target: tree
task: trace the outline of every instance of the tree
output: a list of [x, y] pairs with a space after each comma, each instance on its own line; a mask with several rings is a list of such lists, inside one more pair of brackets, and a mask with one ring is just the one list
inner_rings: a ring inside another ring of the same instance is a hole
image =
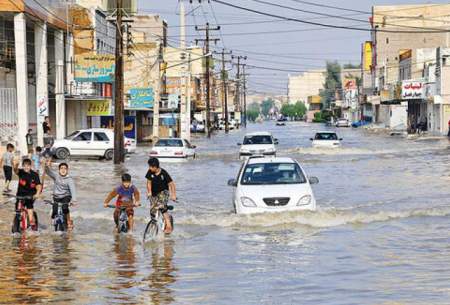
[[298, 119], [303, 117], [306, 113], [307, 109], [304, 103], [299, 101], [295, 103], [297, 104], [283, 104], [281, 109], [281, 113], [283, 116]]
[[324, 88], [320, 91], [321, 101], [325, 108], [330, 108], [331, 103], [336, 100], [335, 99], [336, 90], [342, 88], [341, 79], [341, 68], [338, 62], [334, 61], [335, 62], [327, 62], [326, 67], [326, 77], [324, 85]]
[[357, 64], [347, 63], [349, 64], [344, 64], [343, 67], [345, 69], [359, 69], [361, 68], [361, 64]]
[[273, 107], [274, 105], [274, 101], [270, 98], [265, 100], [261, 103], [261, 111], [262, 115], [267, 116], [269, 115], [270, 111]]
[[294, 109], [295, 117], [300, 118], [302, 118], [306, 113], [307, 109], [304, 103], [299, 101], [296, 101], [298, 102], [294, 105]]
[[287, 104], [283, 104], [280, 111], [283, 116], [288, 117], [293, 117], [294, 115], [294, 105], [286, 103]]
[[249, 105], [246, 112], [247, 112], [247, 119], [254, 122], [259, 116], [260, 112], [260, 107], [257, 103], [253, 103]]

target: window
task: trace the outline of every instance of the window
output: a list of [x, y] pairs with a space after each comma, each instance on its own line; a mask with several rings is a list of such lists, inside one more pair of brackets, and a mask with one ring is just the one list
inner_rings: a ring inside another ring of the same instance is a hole
[[95, 132], [94, 135], [94, 141], [109, 141], [109, 139], [107, 135], [105, 133], [101, 132]]
[[155, 145], [155, 147], [183, 147], [183, 143], [182, 140], [176, 139], [160, 139]]
[[72, 140], [74, 141], [90, 141], [92, 137], [92, 133], [90, 132], [83, 132], [81, 133]]
[[336, 134], [334, 133], [317, 133], [315, 136], [315, 140], [336, 140], [338, 139]]
[[263, 135], [259, 136], [249, 136], [244, 138], [244, 145], [259, 144], [273, 144], [272, 137], [268, 135]]
[[258, 164], [251, 164], [247, 165], [242, 176], [241, 183], [243, 185], [253, 185], [276, 184], [295, 184], [306, 183], [306, 179], [300, 167], [295, 163], [260, 163]]
[[73, 132], [67, 136], [64, 138], [68, 140], [74, 139], [72, 138], [77, 135], [79, 132], [80, 131], [75, 131]]

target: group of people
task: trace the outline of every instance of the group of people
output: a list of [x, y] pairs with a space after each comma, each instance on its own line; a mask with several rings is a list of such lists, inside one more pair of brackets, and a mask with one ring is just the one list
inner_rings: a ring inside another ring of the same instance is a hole
[[[58, 171], [52, 170], [52, 160], [51, 156], [43, 156], [40, 149], [36, 147], [36, 153], [30, 154], [23, 159], [21, 168], [19, 168], [19, 161], [14, 156], [14, 145], [9, 143], [7, 149], [0, 160], [0, 165], [3, 169], [5, 180], [4, 193], [7, 194], [11, 192], [10, 185], [14, 172], [19, 178], [16, 197], [25, 199], [20, 199], [27, 210], [30, 225], [33, 230], [37, 230], [36, 220], [34, 218], [34, 204], [35, 200], [41, 197], [45, 177], [48, 176], [53, 180], [53, 189], [52, 194], [54, 203], [63, 203], [63, 212], [66, 217], [69, 230], [73, 229], [73, 222], [70, 216], [69, 205], [76, 203], [76, 187], [73, 179], [69, 174], [69, 165], [66, 163], [59, 163]], [[161, 168], [157, 158], [150, 158], [148, 161], [148, 170], [145, 177], [147, 180], [147, 195], [151, 203], [151, 209], [160, 209], [163, 215], [165, 223], [165, 233], [171, 233], [173, 229], [168, 212], [167, 204], [169, 199], [176, 201], [176, 190], [175, 183], [167, 172]], [[125, 206], [128, 217], [130, 229], [133, 230], [134, 224], [133, 218], [134, 214], [134, 208], [140, 206], [140, 194], [138, 188], [133, 185], [129, 174], [124, 174], [120, 185], [116, 187], [109, 193], [104, 201], [104, 206], [107, 207], [110, 201], [116, 198], [114, 217], [117, 226], [118, 224], [118, 218], [121, 206]], [[52, 220], [57, 214], [57, 205], [53, 205]], [[17, 198], [15, 208], [18, 209], [19, 200]], [[40, 174], [42, 164], [44, 169], [42, 176]]]

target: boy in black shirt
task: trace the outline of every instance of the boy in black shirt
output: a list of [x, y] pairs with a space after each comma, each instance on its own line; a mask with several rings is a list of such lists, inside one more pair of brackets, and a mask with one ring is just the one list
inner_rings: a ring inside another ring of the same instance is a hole
[[149, 169], [146, 175], [147, 183], [147, 194], [150, 199], [151, 205], [151, 210], [155, 207], [160, 208], [164, 218], [165, 222], [165, 233], [171, 233], [173, 229], [171, 224], [170, 217], [168, 212], [167, 205], [169, 199], [175, 201], [176, 199], [176, 188], [175, 184], [169, 174], [163, 169], [159, 167], [159, 160], [156, 158], [150, 158], [148, 161]]
[[[15, 174], [19, 176], [19, 181], [16, 196], [21, 197], [30, 197], [33, 199], [22, 200], [26, 208], [27, 208], [30, 224], [33, 230], [37, 230], [35, 223], [34, 215], [33, 211], [33, 207], [35, 199], [39, 197], [42, 191], [42, 186], [40, 181], [39, 176], [36, 172], [32, 170], [32, 161], [29, 159], [24, 159], [22, 162], [22, 169], [19, 169], [19, 163], [17, 162], [14, 163], [14, 170]], [[16, 210], [18, 207], [19, 199], [16, 203]]]

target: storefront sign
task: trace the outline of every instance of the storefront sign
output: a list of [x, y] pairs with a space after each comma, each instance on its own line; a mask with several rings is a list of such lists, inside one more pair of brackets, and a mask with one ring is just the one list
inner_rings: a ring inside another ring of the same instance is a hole
[[75, 81], [82, 82], [99, 82], [106, 83], [114, 81], [115, 65], [115, 60], [114, 55], [106, 54], [91, 54], [83, 54], [75, 56]]
[[356, 108], [357, 103], [358, 99], [358, 93], [356, 79], [354, 78], [344, 78], [343, 84], [344, 90], [344, 107]]
[[372, 42], [370, 41], [366, 41], [364, 44], [364, 66], [364, 70], [367, 72], [371, 70], [372, 62]]
[[133, 88], [128, 91], [129, 95], [128, 106], [125, 108], [130, 109], [152, 109], [154, 104], [154, 92], [152, 88]]
[[87, 116], [109, 116], [111, 113], [111, 101], [109, 100], [89, 100], [91, 101], [86, 101], [87, 103]]
[[423, 82], [419, 81], [403, 81], [402, 84], [402, 99], [404, 100], [419, 99], [424, 99], [425, 97], [424, 90], [424, 86]]

